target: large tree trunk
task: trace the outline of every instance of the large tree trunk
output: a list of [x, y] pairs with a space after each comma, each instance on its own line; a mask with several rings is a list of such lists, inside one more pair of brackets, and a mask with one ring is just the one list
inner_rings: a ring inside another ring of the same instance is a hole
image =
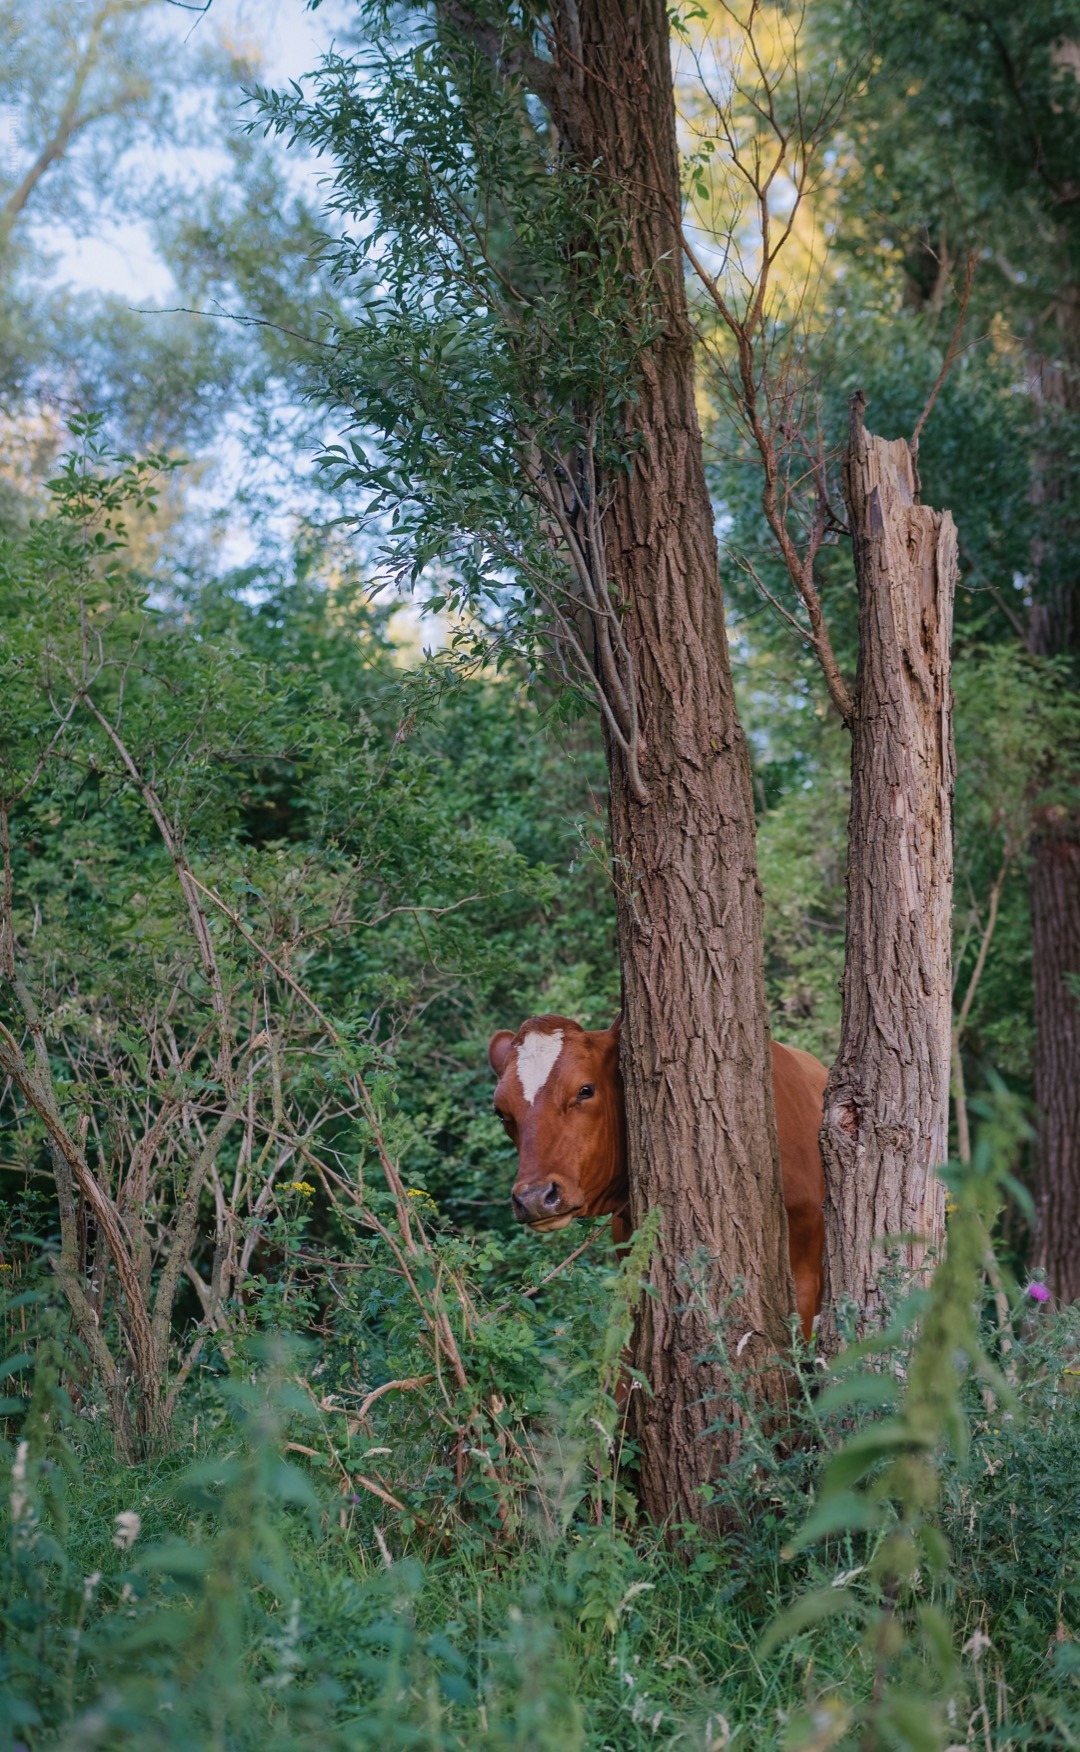
[[952, 517], [917, 504], [918, 487], [910, 448], [904, 440], [888, 442], [865, 432], [862, 395], [854, 397], [845, 484], [858, 581], [860, 642], [853, 729], [846, 948], [840, 1052], [829, 1077], [821, 1137], [826, 1173], [826, 1348], [837, 1343], [836, 1303], [843, 1295], [852, 1298], [863, 1330], [883, 1314], [882, 1239], [899, 1238], [901, 1263], [916, 1272], [944, 1237], [944, 1188], [934, 1172], [947, 1156], [951, 1029], [952, 800], [954, 768], [951, 721], [950, 650], [958, 549]]
[[[644, 361], [640, 396], [630, 415], [643, 442], [631, 470], [610, 485], [604, 545], [635, 673], [640, 724], [641, 802], [621, 751], [609, 740], [612, 833], [625, 1004], [623, 1047], [633, 1214], [661, 1209], [662, 1231], [637, 1329], [634, 1362], [650, 1382], [651, 1395], [638, 1397], [642, 1502], [655, 1520], [702, 1520], [708, 1514], [699, 1489], [732, 1454], [735, 1435], [706, 1434], [714, 1420], [736, 1421], [725, 1371], [699, 1359], [715, 1343], [711, 1325], [741, 1283], [731, 1308], [740, 1368], [758, 1370], [783, 1349], [793, 1302], [773, 1105], [749, 755], [735, 711], [714, 531], [694, 395], [694, 353], [682, 275], [675, 121], [666, 0], [617, 5], [589, 0], [576, 13], [583, 116], [561, 117], [563, 136], [616, 188], [631, 240], [634, 273], [652, 278], [664, 332]], [[687, 1278], [704, 1259], [700, 1302]], [[764, 1369], [761, 1391], [777, 1390], [779, 1371]]]
[[[1034, 837], [1031, 888], [1034, 1018], [1034, 1079], [1039, 1125], [1035, 1159], [1035, 1222], [1032, 1257], [1054, 1295], [1066, 1303], [1080, 1299], [1080, 997], [1075, 982], [1080, 980], [1080, 810], [1062, 804], [1045, 810]], [[1067, 506], [1076, 493], [1075, 471], [1068, 461], [1061, 419], [1080, 421], [1080, 368], [1076, 365], [1078, 296], [1064, 296], [1059, 317], [1065, 360], [1038, 359], [1037, 391], [1048, 417], [1052, 452], [1041, 459], [1036, 471], [1036, 503], [1042, 506], [1046, 526], [1032, 557], [1039, 590], [1031, 611], [1028, 646], [1037, 656], [1080, 659], [1080, 592], [1075, 561], [1076, 523]], [[1060, 750], [1060, 775], [1042, 775], [1059, 781], [1080, 763], [1075, 747]]]
[[[520, 79], [549, 107], [561, 151], [622, 215], [621, 258], [605, 230], [605, 274], [621, 264], [630, 294], [646, 288], [659, 332], [640, 360], [640, 390], [624, 413], [633, 455], [629, 467], [614, 469], [591, 508], [592, 461], [579, 472], [586, 483], [552, 512], [558, 527], [580, 515], [579, 547], [593, 573], [578, 607], [596, 639], [596, 681], [606, 709], [612, 843], [624, 988], [623, 1058], [633, 1216], [659, 1209], [663, 1223], [636, 1329], [634, 1361], [651, 1389], [636, 1397], [643, 1506], [657, 1522], [709, 1519], [702, 1488], [734, 1453], [738, 1422], [730, 1378], [719, 1362], [708, 1362], [725, 1309], [736, 1327], [731, 1368], [756, 1372], [758, 1393], [778, 1394], [785, 1380], [777, 1364], [794, 1304], [774, 1114], [749, 754], [735, 711], [714, 529], [694, 395], [694, 349], [682, 271], [680, 185], [666, 0], [556, 0], [549, 11], [548, 57], [485, 23], [467, 0], [440, 0], [440, 11], [505, 74]], [[586, 229], [581, 240], [567, 239], [568, 255], [589, 247]], [[582, 448], [593, 414], [584, 410]]]
[[1034, 1261], [1055, 1296], [1066, 1302], [1080, 1300], [1080, 814], [1061, 809], [1048, 811], [1035, 842], [1031, 884], [1035, 1023], [1036, 1027], [1035, 1092], [1039, 1114]]

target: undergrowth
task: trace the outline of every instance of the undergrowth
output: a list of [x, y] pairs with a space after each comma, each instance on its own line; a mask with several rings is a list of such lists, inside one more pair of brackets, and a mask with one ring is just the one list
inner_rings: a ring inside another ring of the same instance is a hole
[[[490, 1366], [519, 1399], [525, 1357], [533, 1399], [530, 1451], [492, 1439], [479, 1464], [464, 1465], [421, 1388], [385, 1393], [366, 1414], [324, 1382], [346, 1379], [351, 1321], [317, 1340], [259, 1327], [191, 1382], [172, 1443], [137, 1465], [119, 1465], [49, 1284], [24, 1277], [8, 1300], [5, 1325], [17, 1342], [7, 1361], [0, 1742], [23, 1748], [478, 1748], [562, 1752], [660, 1748], [1046, 1748], [1080, 1745], [1080, 1319], [1073, 1309], [1052, 1316], [1015, 1296], [1004, 1326], [989, 1294], [978, 1327], [965, 1270], [993, 1193], [985, 1154], [954, 1187], [953, 1272], [898, 1307], [892, 1330], [841, 1356], [823, 1393], [810, 1358], [793, 1387], [787, 1430], [765, 1427], [748, 1399], [744, 1464], [714, 1485], [722, 1535], [654, 1533], [633, 1515], [633, 1453], [617, 1386], [621, 1351], [650, 1239], [619, 1269], [587, 1255], [552, 1288], [507, 1312], [526, 1333]], [[496, 1394], [487, 1432], [500, 1429]]]

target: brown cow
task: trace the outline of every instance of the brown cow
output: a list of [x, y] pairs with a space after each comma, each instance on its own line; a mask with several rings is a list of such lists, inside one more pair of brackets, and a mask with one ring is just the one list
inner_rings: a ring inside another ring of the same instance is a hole
[[[518, 1151], [518, 1173], [511, 1197], [516, 1217], [540, 1233], [561, 1229], [577, 1217], [610, 1214], [616, 1242], [630, 1235], [623, 1087], [619, 1063], [619, 1021], [608, 1030], [590, 1031], [564, 1016], [544, 1015], [529, 1018], [516, 1033], [507, 1029], [494, 1033], [489, 1044], [489, 1062], [498, 1079], [494, 1107]], [[799, 1318], [808, 1341], [820, 1304], [822, 1280], [824, 1176], [818, 1141], [827, 1071], [811, 1054], [772, 1042], [772, 1060], [784, 1199]]]

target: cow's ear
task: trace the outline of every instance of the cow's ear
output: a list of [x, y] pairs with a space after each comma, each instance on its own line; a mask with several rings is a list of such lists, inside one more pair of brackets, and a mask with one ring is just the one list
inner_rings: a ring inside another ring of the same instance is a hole
[[501, 1077], [506, 1064], [512, 1042], [514, 1038], [514, 1032], [508, 1029], [502, 1029], [493, 1034], [489, 1042], [488, 1051], [488, 1057], [491, 1068], [497, 1077]]
[[611, 1025], [608, 1031], [613, 1040], [618, 1041], [621, 1032], [622, 1020], [622, 1015], [620, 1014]]

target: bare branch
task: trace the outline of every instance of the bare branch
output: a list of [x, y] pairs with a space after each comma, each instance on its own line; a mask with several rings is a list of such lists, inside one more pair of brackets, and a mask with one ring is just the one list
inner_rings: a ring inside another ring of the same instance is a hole
[[940, 372], [912, 434], [910, 442], [913, 458], [917, 461], [921, 435], [959, 349], [960, 339], [966, 317], [977, 261], [975, 251], [970, 251], [966, 258], [964, 282], [957, 319]]
[[228, 1097], [232, 1091], [232, 1032], [223, 983], [207, 918], [194, 891], [199, 888], [184, 852], [182, 842], [174, 830], [155, 789], [143, 775], [119, 732], [100, 710], [90, 693], [82, 690], [81, 696], [92, 714], [112, 743], [156, 824], [173, 863], [179, 886], [184, 897], [218, 1020], [220, 1036], [218, 1066], [222, 1085]]
[[372, 1407], [382, 1396], [392, 1391], [410, 1391], [429, 1384], [435, 1379], [431, 1373], [424, 1375], [393, 1380], [383, 1383], [368, 1394], [355, 1414], [349, 1414], [354, 1418], [349, 1427], [349, 1432], [352, 1436], [364, 1420]]

